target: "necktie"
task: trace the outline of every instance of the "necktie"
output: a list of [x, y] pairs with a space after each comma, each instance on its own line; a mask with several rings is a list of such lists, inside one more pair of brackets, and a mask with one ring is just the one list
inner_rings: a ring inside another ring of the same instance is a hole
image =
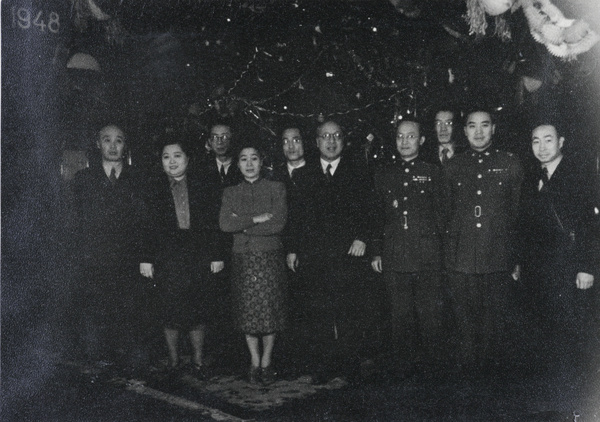
[[226, 176], [225, 169], [223, 164], [221, 164], [220, 171], [220, 176], [222, 180], [223, 181], [224, 181]]
[[549, 173], [547, 167], [544, 167], [542, 170], [542, 174], [540, 179], [542, 183], [540, 190], [543, 190], [548, 182], [549, 180]]
[[447, 148], [444, 148], [443, 147], [441, 160], [442, 164], [445, 164], [449, 158], [448, 156], [449, 154], [449, 150]]
[[117, 180], [116, 173], [116, 169], [113, 167], [111, 170], [111, 172], [109, 178], [110, 181], [113, 185], [116, 184]]
[[328, 180], [330, 180], [332, 177], [333, 176], [331, 172], [332, 166], [333, 165], [329, 164], [328, 165], [326, 168], [326, 175]]
[[293, 179], [294, 174], [296, 170], [297, 169], [293, 168], [290, 173], [290, 179]]

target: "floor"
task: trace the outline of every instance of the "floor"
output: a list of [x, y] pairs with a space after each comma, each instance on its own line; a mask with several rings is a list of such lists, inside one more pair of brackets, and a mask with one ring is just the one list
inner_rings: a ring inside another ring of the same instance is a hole
[[322, 384], [313, 384], [307, 376], [280, 376], [277, 382], [268, 386], [248, 384], [244, 375], [225, 368], [213, 367], [204, 380], [185, 368], [175, 374], [168, 374], [157, 364], [134, 375], [95, 365], [86, 365], [81, 362], [58, 359], [48, 369], [42, 380], [32, 375], [31, 382], [39, 384], [29, 388], [30, 394], [12, 396], [4, 390], [2, 421], [188, 421], [410, 421], [600, 421], [600, 377], [598, 372], [589, 372], [578, 384], [561, 383], [554, 377], [528, 374], [527, 367], [516, 373], [503, 372], [502, 367], [486, 374], [466, 374], [415, 367], [409, 371], [390, 371], [384, 368], [385, 362], [372, 362], [362, 378], [350, 381], [338, 378]]

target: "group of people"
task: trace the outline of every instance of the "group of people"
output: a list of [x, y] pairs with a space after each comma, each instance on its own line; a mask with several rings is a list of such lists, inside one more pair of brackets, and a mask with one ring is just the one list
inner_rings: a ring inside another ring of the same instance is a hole
[[[272, 358], [277, 335], [285, 330], [303, 333], [281, 349], [283, 353], [293, 349], [299, 363], [318, 383], [339, 376], [356, 377], [373, 340], [373, 303], [367, 299], [377, 282], [384, 281], [386, 302], [378, 305], [389, 309], [390, 342], [381, 355], [396, 368], [420, 366], [456, 368], [467, 374], [512, 361], [525, 326], [535, 328], [540, 343], [547, 345], [547, 364], [561, 363], [559, 371], [573, 367], [581, 345], [598, 333], [592, 331], [593, 285], [600, 266], [600, 231], [597, 184], [592, 175], [581, 174], [562, 150], [565, 139], [556, 123], [544, 120], [532, 128], [531, 145], [538, 171], [527, 174], [516, 156], [493, 147], [495, 126], [491, 112], [478, 108], [465, 114], [464, 130], [469, 146], [461, 149], [453, 140], [458, 117], [452, 109], [440, 109], [433, 122], [438, 143], [428, 156], [420, 150], [425, 141], [420, 121], [409, 117], [398, 122], [395, 143], [399, 158], [392, 164], [373, 169], [345, 154], [345, 130], [335, 121], [320, 122], [314, 139], [318, 157], [304, 156], [310, 145], [296, 125], [281, 128], [281, 150], [286, 162], [267, 168], [261, 148], [255, 143], [235, 142], [231, 124], [213, 124], [207, 144], [214, 157], [193, 169], [189, 140], [174, 132], [161, 136], [159, 149], [163, 172], [150, 180], [125, 165], [126, 138], [123, 130], [111, 124], [100, 129], [97, 142], [103, 164], [79, 171], [73, 183], [76, 214], [75, 255], [81, 336], [90, 359], [132, 359], [139, 341], [129, 321], [135, 321], [141, 305], [135, 293], [139, 273], [156, 284], [159, 294], [154, 316], [164, 330], [170, 372], [180, 370], [180, 331], [189, 333], [192, 372], [205, 377], [204, 341], [207, 325], [214, 331], [228, 329], [213, 319], [227, 303], [235, 329], [244, 335], [250, 358], [248, 381], [269, 384], [277, 379]], [[221, 298], [225, 282], [228, 299]]]

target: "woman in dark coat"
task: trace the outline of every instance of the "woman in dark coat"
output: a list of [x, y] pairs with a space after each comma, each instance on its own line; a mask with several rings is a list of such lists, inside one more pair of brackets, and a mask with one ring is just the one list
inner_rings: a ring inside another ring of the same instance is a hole
[[189, 157], [184, 143], [172, 135], [162, 138], [161, 160], [165, 175], [152, 182], [146, 198], [149, 214], [145, 245], [146, 257], [140, 265], [140, 273], [146, 277], [155, 278], [160, 290], [160, 309], [169, 356], [169, 367], [176, 368], [179, 364], [178, 340], [180, 330], [188, 330], [193, 351], [192, 363], [200, 376], [203, 371], [202, 353], [206, 323], [210, 320], [213, 299], [209, 282], [208, 272], [217, 273], [223, 269], [222, 233], [218, 229], [218, 198], [188, 172]]
[[[234, 233], [232, 268], [232, 276], [234, 315], [236, 326], [244, 333], [251, 356], [251, 364], [249, 372], [249, 381], [255, 384], [259, 379], [265, 384], [273, 383], [275, 375], [270, 362], [275, 339], [275, 333], [284, 329], [286, 324], [286, 310], [285, 306], [286, 286], [285, 260], [280, 235], [285, 225], [287, 212], [285, 189], [283, 183], [266, 180], [261, 177], [262, 157], [256, 147], [246, 147], [241, 150], [238, 157], [238, 165], [244, 177], [244, 181], [237, 185], [224, 190], [220, 215], [220, 226], [223, 231]], [[259, 350], [259, 338], [262, 338], [263, 351], [261, 356]]]

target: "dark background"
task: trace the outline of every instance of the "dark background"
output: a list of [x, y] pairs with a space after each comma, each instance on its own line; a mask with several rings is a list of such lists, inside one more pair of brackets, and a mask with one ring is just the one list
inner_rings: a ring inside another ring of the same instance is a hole
[[[349, 134], [350, 150], [373, 164], [392, 159], [393, 121], [399, 115], [415, 114], [426, 121], [426, 135], [431, 136], [431, 114], [439, 104], [450, 103], [460, 110], [474, 104], [492, 107], [497, 113], [498, 130], [495, 144], [518, 153], [525, 162], [530, 162], [528, 124], [539, 114], [551, 113], [565, 123], [566, 150], [579, 156], [583, 166], [598, 170], [600, 54], [598, 45], [570, 62], [551, 56], [544, 46], [532, 40], [522, 10], [506, 14], [513, 36], [507, 43], [492, 35], [494, 22], [484, 37], [469, 36], [464, 0], [404, 1], [420, 10], [419, 17], [410, 17], [395, 9], [391, 2], [381, 0], [341, 1], [128, 1], [108, 0], [95, 2], [110, 19], [100, 20], [80, 1], [2, 1], [2, 402], [40, 390], [63, 353], [67, 341], [64, 326], [70, 303], [68, 184], [63, 157], [64, 151], [81, 151], [91, 160], [96, 158], [92, 143], [98, 127], [111, 121], [126, 127], [133, 164], [146, 171], [156, 165], [153, 140], [162, 131], [173, 129], [189, 132], [200, 160], [205, 156], [205, 136], [210, 120], [217, 116], [234, 117], [241, 136], [259, 139], [276, 162], [280, 126], [290, 120], [302, 125], [309, 140], [320, 118], [339, 119]], [[598, 32], [600, 12], [593, 1], [554, 1], [566, 16], [586, 19]], [[99, 71], [66, 67], [74, 53], [87, 53], [98, 61]], [[540, 89], [531, 93], [522, 86], [523, 75], [543, 81]], [[53, 12], [59, 17], [51, 31], [47, 25]]]

